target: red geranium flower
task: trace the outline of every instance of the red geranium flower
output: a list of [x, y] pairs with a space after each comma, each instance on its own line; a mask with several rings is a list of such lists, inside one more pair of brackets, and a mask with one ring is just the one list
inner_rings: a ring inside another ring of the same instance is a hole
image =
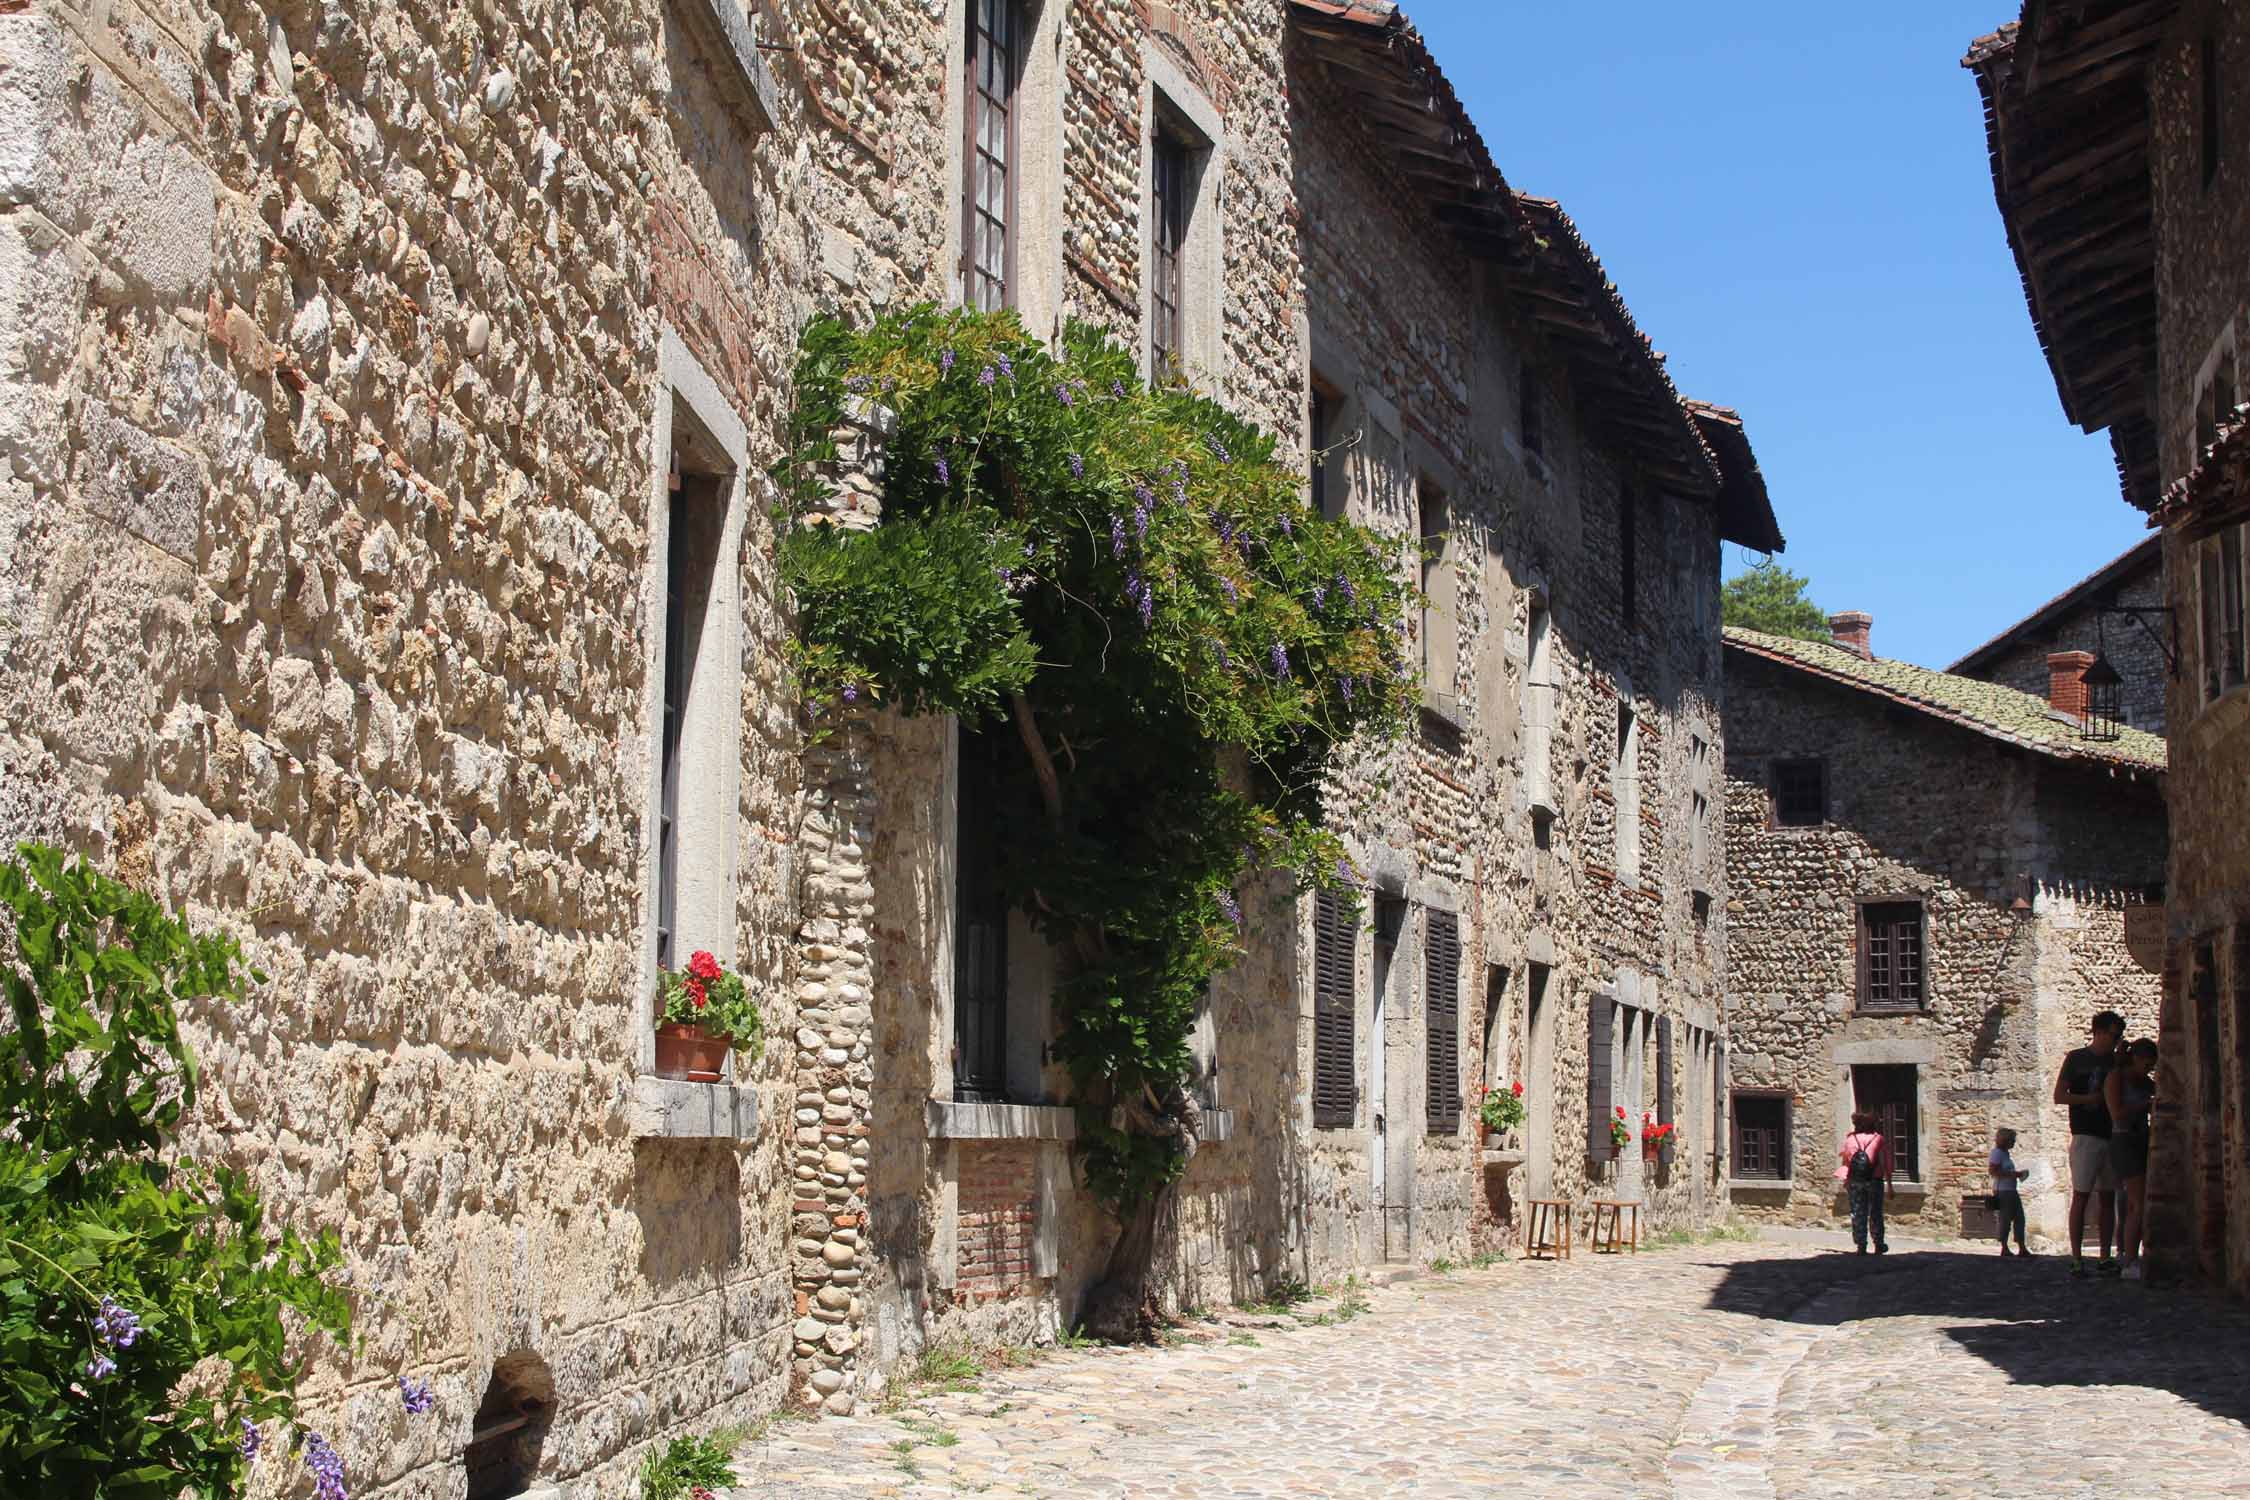
[[710, 952], [699, 950], [692, 954], [688, 967], [688, 972], [693, 978], [707, 982], [714, 981], [721, 977], [721, 967]]
[[684, 987], [695, 1007], [699, 1009], [705, 1008], [707, 1004], [707, 997], [705, 985], [702, 979], [691, 974], [684, 982]]
[[1521, 1082], [1517, 1080], [1512, 1087], [1512, 1091], [1515, 1095], [1520, 1097], [1523, 1092], [1523, 1086]]

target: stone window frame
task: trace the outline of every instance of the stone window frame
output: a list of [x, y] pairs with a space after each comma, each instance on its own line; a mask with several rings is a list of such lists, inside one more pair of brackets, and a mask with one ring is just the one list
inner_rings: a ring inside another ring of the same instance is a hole
[[[743, 620], [741, 558], [751, 476], [749, 432], [715, 380], [668, 323], [660, 329], [658, 396], [650, 428], [651, 486], [647, 552], [641, 578], [643, 747], [649, 759], [644, 779], [643, 828], [654, 833], [664, 815], [663, 754], [668, 572], [674, 501], [670, 485], [676, 440], [703, 466], [694, 471], [722, 485], [725, 505], [696, 659], [714, 670], [697, 672], [682, 712], [683, 785], [678, 796], [678, 824], [708, 829], [693, 851], [681, 845], [675, 927], [695, 934], [673, 948], [675, 964], [695, 948], [707, 948], [725, 966], [735, 964], [739, 929], [737, 819], [741, 770]], [[659, 907], [656, 839], [645, 837], [636, 1003], [638, 1072], [654, 1071]]]
[[[1006, 302], [1033, 336], [1051, 339], [1059, 335], [1065, 303], [1065, 72], [1062, 55], [1068, 0], [1017, 0], [1021, 42], [1011, 121], [1014, 129], [1013, 264]], [[942, 259], [951, 303], [967, 306], [968, 127], [967, 108], [968, 29], [976, 0], [947, 0], [945, 78], [958, 85], [944, 88], [943, 134], [948, 208], [942, 215]]]
[[[1787, 1088], [1766, 1086], [1731, 1086], [1727, 1087], [1726, 1134], [1729, 1181], [1735, 1184], [1756, 1188], [1788, 1188], [1794, 1181], [1795, 1116], [1795, 1094]], [[1742, 1104], [1746, 1101], [1777, 1104], [1781, 1113], [1775, 1152], [1777, 1170], [1771, 1173], [1744, 1174], [1741, 1145]]]
[[1559, 809], [1553, 774], [1553, 744], [1559, 713], [1561, 688], [1555, 669], [1555, 614], [1551, 592], [1543, 577], [1534, 574], [1526, 583], [1525, 652], [1522, 684], [1523, 700], [1520, 716], [1524, 728], [1523, 777], [1527, 803], [1536, 821], [1542, 814], [1551, 823]]
[[1621, 886], [1636, 887], [1641, 883], [1644, 851], [1640, 816], [1642, 792], [1639, 762], [1643, 735], [1642, 714], [1629, 679], [1620, 674], [1617, 679], [1616, 751], [1611, 769], [1610, 786], [1614, 810], [1614, 859], [1617, 878]]
[[1144, 161], [1140, 177], [1139, 243], [1141, 338], [1139, 356], [1145, 376], [1154, 382], [1164, 373], [1155, 368], [1149, 336], [1154, 317], [1155, 149], [1159, 135], [1171, 134], [1188, 147], [1191, 180], [1181, 276], [1179, 357], [1182, 377], [1222, 389], [1225, 358], [1223, 295], [1225, 245], [1222, 186], [1229, 148], [1223, 117], [1204, 90], [1153, 36], [1142, 38], [1143, 81], [1139, 135]]
[[[1854, 949], [1853, 1014], [1861, 1016], [1894, 1016], [1927, 1014], [1933, 1007], [1930, 910], [1927, 893], [1907, 891], [1868, 894], [1854, 898]], [[1870, 1000], [1870, 984], [1868, 911], [1871, 907], [1911, 905], [1919, 912], [1918, 937], [1919, 993], [1914, 1003], [1874, 1002]]]
[[[1823, 755], [1770, 757], [1765, 778], [1768, 804], [1766, 826], [1769, 831], [1825, 829], [1833, 824], [1832, 788], [1827, 756]], [[1779, 784], [1781, 769], [1785, 766], [1805, 766], [1816, 766], [1819, 774], [1819, 817], [1812, 821], [1785, 821], [1783, 817], [1783, 799]]]
[[1853, 1110], [1860, 1108], [1860, 1076], [1863, 1071], [1905, 1069], [1910, 1075], [1908, 1102], [1912, 1112], [1906, 1150], [1902, 1153], [1896, 1134], [1886, 1125], [1881, 1129], [1891, 1147], [1892, 1181], [1927, 1186], [1925, 1167], [1928, 1143], [1922, 1107], [1923, 1083], [1922, 1064], [1912, 1061], [1897, 1062], [1858, 1062], [1849, 1064], [1846, 1079]]

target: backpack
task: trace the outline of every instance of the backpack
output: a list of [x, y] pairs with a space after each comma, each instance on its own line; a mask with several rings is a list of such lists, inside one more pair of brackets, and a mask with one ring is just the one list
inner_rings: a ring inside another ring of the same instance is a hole
[[1872, 1182], [1877, 1178], [1873, 1162], [1863, 1142], [1855, 1148], [1847, 1167], [1847, 1181], [1857, 1183]]

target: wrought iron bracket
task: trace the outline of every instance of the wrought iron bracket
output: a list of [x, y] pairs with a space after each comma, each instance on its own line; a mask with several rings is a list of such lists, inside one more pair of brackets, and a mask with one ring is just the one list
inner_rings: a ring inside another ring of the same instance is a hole
[[[2158, 646], [2165, 656], [2169, 673], [2178, 675], [2178, 650], [2176, 610], [2171, 606], [2098, 606], [2095, 612], [2100, 617], [2123, 616], [2131, 618]], [[2161, 634], [2150, 619], [2156, 616], [2161, 616], [2164, 624]]]

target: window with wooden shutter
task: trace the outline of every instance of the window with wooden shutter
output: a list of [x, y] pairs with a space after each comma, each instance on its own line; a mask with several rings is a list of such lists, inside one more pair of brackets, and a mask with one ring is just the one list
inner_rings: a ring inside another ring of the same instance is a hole
[[1314, 968], [1314, 1044], [1312, 1096], [1313, 1122], [1316, 1128], [1350, 1128], [1356, 1116], [1355, 992], [1357, 927], [1345, 902], [1336, 892], [1321, 890], [1315, 897]]
[[[1660, 1125], [1674, 1123], [1673, 1069], [1674, 1065], [1673, 1025], [1669, 1017], [1660, 1016], [1656, 1023], [1657, 1055], [1657, 1120]], [[1665, 1165], [1671, 1165], [1677, 1130], [1664, 1138], [1660, 1150], [1660, 1161]]]
[[1612, 1154], [1611, 1122], [1614, 1115], [1613, 1061], [1612, 1054], [1615, 1004], [1614, 997], [1600, 992], [1590, 999], [1588, 1014], [1587, 1066], [1587, 1150], [1590, 1157], [1604, 1160]]
[[992, 313], [1014, 304], [1018, 132], [1016, 90], [1020, 70], [1021, 0], [969, 0], [968, 17], [964, 171], [964, 240], [965, 300], [971, 308]]
[[1430, 1133], [1452, 1133], [1458, 1131], [1462, 1110], [1459, 1057], [1459, 977], [1461, 953], [1458, 919], [1454, 913], [1430, 910], [1425, 917], [1426, 1038], [1426, 1120]]
[[1738, 1180], [1789, 1181], [1791, 1176], [1790, 1099], [1786, 1094], [1767, 1092], [1735, 1092], [1731, 1097], [1733, 1119], [1731, 1176]]
[[1923, 1006], [1925, 998], [1923, 907], [1919, 901], [1867, 903], [1861, 906], [1860, 1004], [1862, 1009], [1911, 1010]]

